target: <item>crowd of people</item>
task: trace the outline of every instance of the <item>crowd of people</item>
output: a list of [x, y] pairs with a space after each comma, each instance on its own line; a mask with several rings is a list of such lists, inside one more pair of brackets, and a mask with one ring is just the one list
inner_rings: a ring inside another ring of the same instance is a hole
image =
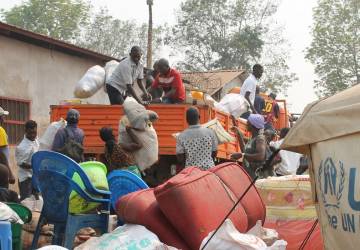
[[[242, 133], [236, 125], [238, 121], [233, 117], [233, 130], [236, 135], [241, 151], [231, 155], [231, 160], [237, 161], [241, 158], [245, 168], [251, 177], [259, 176], [261, 178], [301, 173], [307, 169], [304, 159], [301, 155], [283, 150], [278, 151], [289, 129], [284, 127], [280, 132], [280, 139], [275, 141], [276, 133], [273, 125], [280, 113], [279, 106], [276, 102], [276, 95], [271, 93], [266, 102], [260, 94], [258, 83], [264, 71], [262, 65], [254, 64], [252, 72], [241, 87], [240, 94], [250, 103], [250, 111], [242, 114], [242, 118], [247, 119], [248, 129], [251, 133], [251, 138], [246, 142]], [[177, 104], [185, 102], [185, 90], [181, 75], [178, 71], [170, 67], [168, 60], [161, 59], [154, 63], [154, 71], [146, 71], [146, 86], [143, 85], [144, 69], [140, 61], [142, 56], [141, 48], [134, 46], [131, 50], [129, 56], [121, 60], [111, 76], [106, 82], [106, 89], [111, 104], [122, 104], [129, 95], [135, 98], [140, 104], [155, 103]], [[195, 107], [190, 107], [186, 112], [186, 119], [189, 127], [176, 137], [176, 153], [178, 164], [181, 168], [193, 166], [206, 170], [214, 166], [217, 153], [218, 143], [217, 137], [213, 130], [200, 126], [200, 111]], [[100, 128], [99, 135], [104, 143], [104, 161], [108, 169], [108, 173], [116, 169], [126, 169], [141, 177], [139, 169], [133, 156], [134, 152], [142, 148], [142, 144], [134, 132], [134, 128], [127, 126], [126, 131], [132, 141], [125, 143], [118, 143], [110, 127]], [[33, 195], [38, 196], [32, 186], [32, 173], [31, 158], [33, 154], [39, 150], [39, 142], [37, 138], [37, 122], [30, 120], [25, 123], [24, 137], [16, 148], [15, 156], [18, 169], [18, 182], [21, 201]], [[52, 146], [51, 150], [68, 156], [78, 163], [84, 161], [84, 131], [78, 127], [80, 113], [74, 109], [70, 109], [66, 115], [67, 126], [57, 131]], [[0, 200], [18, 202], [18, 196], [8, 189], [9, 184], [15, 184], [15, 179], [9, 164], [9, 148], [7, 134], [2, 126], [5, 118], [9, 113], [0, 107]], [[137, 96], [133, 84], [136, 80], [143, 93], [143, 96]], [[272, 162], [268, 162], [274, 152], [278, 153], [278, 157], [272, 157]]]

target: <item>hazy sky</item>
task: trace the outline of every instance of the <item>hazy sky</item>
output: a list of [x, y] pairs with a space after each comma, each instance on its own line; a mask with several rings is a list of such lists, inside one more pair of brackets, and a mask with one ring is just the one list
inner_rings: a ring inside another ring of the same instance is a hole
[[[313, 66], [304, 59], [304, 50], [311, 43], [310, 27], [312, 23], [312, 9], [316, 4], [316, 0], [283, 0], [276, 16], [277, 21], [284, 25], [285, 29], [284, 35], [287, 38], [291, 45], [289, 65], [291, 71], [297, 74], [299, 81], [295, 82], [288, 90], [288, 95], [287, 100], [290, 105], [292, 112], [302, 112], [303, 108], [310, 102], [316, 99], [313, 88], [314, 74]], [[140, 22], [147, 22], [148, 17], [147, 10], [146, 0], [91, 0], [95, 7], [106, 6], [112, 15], [120, 19], [134, 19]], [[174, 23], [175, 17], [174, 12], [179, 6], [181, 0], [154, 0], [153, 12], [154, 22], [155, 25], [165, 23]], [[23, 2], [20, 0], [0, 0], [0, 8], [8, 9], [14, 5]]]

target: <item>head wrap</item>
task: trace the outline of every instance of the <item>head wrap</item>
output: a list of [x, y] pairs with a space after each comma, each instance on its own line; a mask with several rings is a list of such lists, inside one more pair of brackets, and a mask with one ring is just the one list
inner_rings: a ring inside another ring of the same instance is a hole
[[264, 123], [265, 125], [264, 117], [262, 115], [258, 114], [251, 114], [248, 118], [248, 122], [256, 128], [259, 129], [264, 129]]

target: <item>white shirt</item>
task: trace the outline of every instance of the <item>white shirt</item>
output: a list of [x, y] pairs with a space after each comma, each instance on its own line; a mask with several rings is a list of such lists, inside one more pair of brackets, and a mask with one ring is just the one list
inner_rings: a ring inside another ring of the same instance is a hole
[[[303, 155], [293, 152], [284, 150], [280, 150], [279, 154], [281, 158], [281, 162], [275, 166], [275, 172], [282, 175], [296, 175], [296, 172], [300, 164], [300, 159]], [[270, 146], [272, 146], [277, 149], [280, 148], [281, 144], [282, 144], [284, 139], [282, 139], [274, 142], [270, 142]]]
[[134, 81], [137, 79], [142, 79], [144, 78], [143, 73], [143, 66], [140, 62], [136, 65], [131, 59], [132, 58], [128, 57], [121, 61], [119, 63], [109, 78], [106, 83], [117, 89], [121, 94], [125, 95], [125, 94], [127, 90], [127, 85], [133, 85]]
[[33, 154], [39, 150], [39, 144], [38, 139], [35, 139], [35, 141], [31, 141], [24, 136], [23, 140], [20, 143], [16, 148], [15, 152], [15, 156], [18, 167], [18, 174], [19, 182], [25, 181], [27, 178], [31, 178], [32, 176], [32, 169], [26, 169], [19, 167], [24, 163], [31, 164], [31, 159]]
[[256, 87], [258, 83], [258, 81], [254, 75], [253, 74], [249, 74], [251, 75], [246, 79], [241, 87], [240, 93], [244, 98], [247, 92], [250, 92], [250, 94], [249, 98], [252, 105], [254, 105], [255, 96], [256, 92]]

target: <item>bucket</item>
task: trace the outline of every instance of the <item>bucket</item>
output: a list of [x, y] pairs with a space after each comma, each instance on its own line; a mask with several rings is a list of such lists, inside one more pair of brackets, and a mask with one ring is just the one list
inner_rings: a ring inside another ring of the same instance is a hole
[[[28, 223], [30, 222], [32, 218], [32, 214], [30, 210], [26, 207], [20, 204], [14, 203], [5, 203], [13, 210], [13, 212], [14, 210], [24, 223]], [[23, 245], [22, 238], [22, 225], [20, 224], [13, 224], [11, 225], [12, 235], [12, 239], [13, 249], [16, 250], [20, 250], [24, 247], [21, 246]]]
[[[91, 161], [87, 162], [81, 163], [79, 164], [89, 178], [93, 186], [98, 189], [105, 190], [109, 190], [108, 184], [106, 176], [107, 172], [107, 168], [103, 163], [95, 161]], [[75, 191], [72, 191], [69, 198], [69, 212], [76, 214], [89, 212], [99, 206], [99, 203], [88, 202], [84, 199], [79, 196]], [[76, 172], [71, 180], [78, 184], [85, 191], [85, 186], [80, 177]]]

